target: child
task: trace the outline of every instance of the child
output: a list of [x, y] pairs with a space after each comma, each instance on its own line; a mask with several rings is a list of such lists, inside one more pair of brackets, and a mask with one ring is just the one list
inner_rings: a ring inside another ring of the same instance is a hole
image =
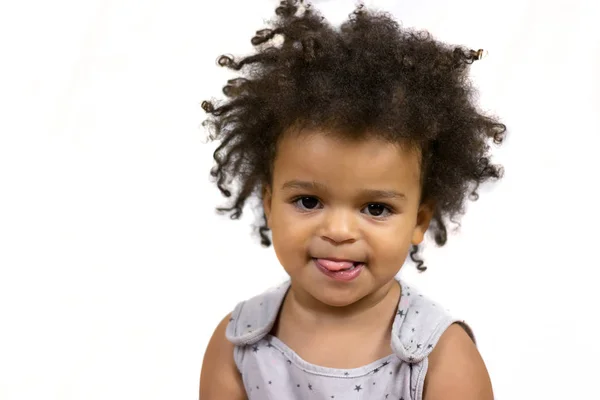
[[212, 172], [223, 195], [235, 198], [231, 207], [219, 209], [238, 219], [247, 200], [254, 196], [262, 201], [264, 224], [258, 228], [264, 246], [272, 245], [291, 281], [239, 304], [217, 327], [206, 351], [201, 374], [200, 400], [231, 399], [364, 399], [484, 400], [493, 398], [490, 379], [469, 327], [396, 276], [409, 254], [421, 272], [426, 269], [417, 255], [426, 231], [430, 230], [439, 246], [446, 243], [446, 222], [462, 214], [467, 195], [475, 197], [479, 184], [501, 176], [501, 167], [490, 163], [489, 140], [500, 144], [506, 127], [494, 119], [478, 112], [473, 102], [475, 92], [467, 78], [468, 66], [483, 53], [438, 43], [425, 32], [403, 30], [389, 15], [358, 8], [338, 30], [303, 2], [288, 0], [278, 6], [273, 28], [260, 30], [252, 40], [258, 53], [238, 60], [222, 55], [219, 64], [240, 72], [243, 77], [230, 80], [223, 91], [231, 99], [218, 107], [207, 101], [202, 106], [210, 115], [211, 139], [221, 142], [214, 154], [216, 165]]

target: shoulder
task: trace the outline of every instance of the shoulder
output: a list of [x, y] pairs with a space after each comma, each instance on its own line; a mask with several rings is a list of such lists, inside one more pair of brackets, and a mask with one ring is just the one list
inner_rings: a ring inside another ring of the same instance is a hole
[[290, 285], [289, 280], [276, 287], [272, 287], [260, 294], [242, 302], [238, 303], [231, 314], [231, 321], [228, 325], [225, 333], [228, 340], [235, 345], [240, 346], [245, 346], [253, 344], [260, 340], [270, 332], [277, 318], [281, 306]]
[[235, 400], [243, 400], [247, 399], [241, 376], [234, 361], [234, 345], [226, 339], [225, 331], [230, 321], [231, 314], [228, 314], [217, 326], [210, 340], [205, 353], [201, 371], [199, 392], [201, 400], [212, 400], [225, 398]]
[[424, 400], [436, 400], [440, 399], [449, 400], [459, 399], [464, 400], [493, 400], [491, 381], [483, 360], [475, 344], [469, 334], [461, 325], [454, 323], [447, 328], [429, 356], [428, 367], [424, 385]]
[[416, 288], [401, 282], [402, 288], [402, 295], [399, 302], [397, 314], [394, 318], [393, 327], [392, 346], [396, 354], [405, 362], [418, 363], [429, 357], [431, 353], [442, 337], [454, 323], [461, 323], [474, 342], [475, 338], [469, 326], [439, 303], [423, 294]]

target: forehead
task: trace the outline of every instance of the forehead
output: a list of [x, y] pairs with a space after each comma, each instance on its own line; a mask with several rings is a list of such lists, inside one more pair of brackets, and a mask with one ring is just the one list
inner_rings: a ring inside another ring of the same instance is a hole
[[318, 181], [325, 184], [335, 186], [391, 186], [407, 188], [407, 186], [419, 185], [419, 152], [407, 146], [403, 146], [399, 143], [392, 143], [376, 137], [370, 137], [358, 140], [349, 140], [337, 135], [326, 134], [325, 132], [313, 130], [284, 135], [278, 145], [277, 154], [274, 164], [273, 178], [274, 182], [291, 179], [302, 179]]

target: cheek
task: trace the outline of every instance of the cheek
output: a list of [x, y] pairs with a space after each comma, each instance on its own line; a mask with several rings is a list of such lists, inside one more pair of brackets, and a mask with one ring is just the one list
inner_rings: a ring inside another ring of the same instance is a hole
[[278, 201], [274, 206], [272, 210], [271, 221], [271, 229], [274, 239], [276, 235], [283, 240], [291, 240], [295, 242], [299, 240], [306, 239], [306, 237], [314, 232], [314, 218], [306, 218], [306, 216], [298, 212], [292, 205]]
[[413, 228], [408, 221], [402, 221], [401, 223], [390, 226], [384, 228], [380, 227], [376, 230], [372, 231], [368, 241], [374, 257], [382, 264], [392, 264], [403, 263], [410, 249], [413, 232]]
[[308, 254], [304, 242], [289, 234], [281, 233], [278, 235], [273, 234], [273, 247], [277, 258], [280, 264], [289, 275], [294, 276], [295, 272], [302, 269], [308, 261]]
[[271, 230], [274, 250], [279, 260], [285, 267], [293, 265], [297, 263], [306, 256], [307, 249], [310, 238], [313, 231], [308, 223], [300, 218], [295, 217], [292, 210], [285, 205], [273, 208], [271, 222]]
[[396, 264], [403, 261], [406, 257], [407, 253], [410, 248], [410, 237], [405, 237], [406, 235], [401, 236], [397, 235], [398, 236], [389, 236], [384, 240], [380, 240], [372, 245], [373, 250], [373, 254], [380, 263], [387, 264], [389, 263]]

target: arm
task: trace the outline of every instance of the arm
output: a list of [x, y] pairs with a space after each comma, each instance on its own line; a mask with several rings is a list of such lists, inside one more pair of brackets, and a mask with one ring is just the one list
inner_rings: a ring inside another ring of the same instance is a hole
[[444, 333], [429, 357], [429, 368], [425, 378], [423, 400], [493, 400], [493, 395], [491, 381], [483, 360], [471, 338], [467, 334], [458, 324], [452, 324]]
[[227, 340], [225, 336], [225, 331], [231, 315], [227, 315], [219, 324], [215, 330], [210, 340], [205, 353], [201, 371], [199, 392], [200, 400], [218, 400], [222, 399], [239, 400], [246, 400], [247, 398], [241, 376], [233, 359], [234, 345]]

